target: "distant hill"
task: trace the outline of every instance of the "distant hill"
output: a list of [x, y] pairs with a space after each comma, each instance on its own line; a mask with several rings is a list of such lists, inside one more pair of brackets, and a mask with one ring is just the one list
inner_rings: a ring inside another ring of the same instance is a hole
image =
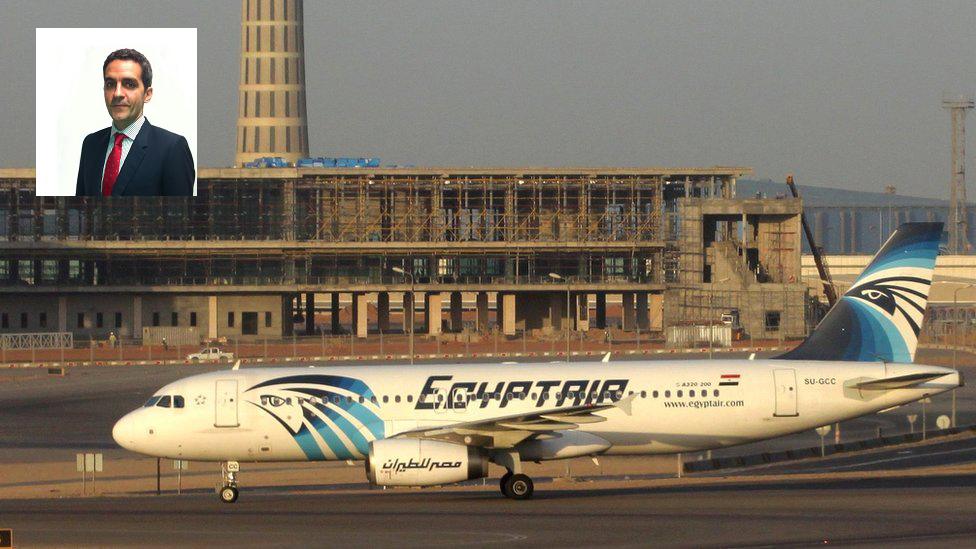
[[[903, 195], [856, 191], [834, 188], [798, 185], [798, 191], [806, 206], [817, 207], [837, 207], [866, 206], [870, 207], [887, 206], [937, 206], [948, 207], [948, 200], [943, 200]], [[754, 196], [757, 192], [771, 198], [781, 195], [789, 195], [789, 190], [783, 182], [748, 180], [737, 180], [737, 197], [744, 198]]]

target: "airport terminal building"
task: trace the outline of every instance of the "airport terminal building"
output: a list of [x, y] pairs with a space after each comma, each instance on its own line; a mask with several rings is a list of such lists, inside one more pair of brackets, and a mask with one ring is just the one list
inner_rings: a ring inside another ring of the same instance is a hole
[[[606, 328], [608, 300], [620, 307], [614, 328], [659, 332], [670, 325], [718, 322], [733, 312], [751, 337], [797, 337], [807, 333], [807, 291], [800, 279], [800, 200], [735, 198], [736, 181], [748, 168], [512, 168], [335, 168], [201, 169], [196, 197], [100, 198], [35, 196], [33, 169], [0, 169], [0, 329], [4, 332], [67, 331], [82, 339], [103, 338], [110, 333], [137, 339], [159, 327], [185, 327], [204, 340], [219, 338], [272, 338], [299, 334], [409, 330], [410, 326], [391, 326], [390, 309], [424, 311], [422, 332], [498, 330], [502, 335]], [[339, 307], [350, 308], [351, 321], [340, 327]], [[477, 313], [467, 326], [461, 321], [464, 309]], [[332, 319], [316, 326], [316, 309]]]

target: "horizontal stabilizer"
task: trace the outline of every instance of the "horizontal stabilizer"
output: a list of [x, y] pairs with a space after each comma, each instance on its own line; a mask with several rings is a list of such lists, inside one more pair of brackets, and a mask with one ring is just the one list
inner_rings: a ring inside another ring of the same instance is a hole
[[862, 390], [887, 390], [911, 387], [946, 375], [946, 372], [932, 372], [930, 373], [918, 373], [898, 376], [861, 382], [853, 385], [854, 388]]

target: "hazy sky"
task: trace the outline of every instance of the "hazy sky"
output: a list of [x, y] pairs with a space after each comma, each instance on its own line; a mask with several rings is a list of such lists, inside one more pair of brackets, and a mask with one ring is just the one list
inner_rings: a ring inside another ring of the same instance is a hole
[[[942, 92], [976, 92], [976, 2], [808, 2], [410, 1], [305, 1], [305, 20], [310, 140], [313, 156], [380, 156], [384, 162], [430, 166], [750, 166], [758, 178], [782, 179], [789, 171], [803, 184], [881, 191], [886, 184], [897, 185], [898, 193], [947, 198], [949, 174], [949, 116], [941, 107]], [[229, 166], [233, 161], [239, 73], [240, 0], [188, 2], [0, 0], [0, 75], [0, 167], [35, 166], [35, 27], [197, 27], [199, 40], [199, 164], [204, 167]], [[969, 199], [976, 198], [976, 114], [970, 113]], [[63, 93], [89, 93], [97, 105], [101, 90], [64, 89]], [[46, 74], [40, 85], [59, 86], [58, 74]]]

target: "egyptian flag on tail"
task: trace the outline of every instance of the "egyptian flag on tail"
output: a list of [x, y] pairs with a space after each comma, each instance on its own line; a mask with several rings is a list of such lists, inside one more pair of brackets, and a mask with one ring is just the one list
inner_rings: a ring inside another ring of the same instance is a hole
[[740, 374], [722, 374], [721, 377], [720, 386], [738, 386], [739, 382]]

